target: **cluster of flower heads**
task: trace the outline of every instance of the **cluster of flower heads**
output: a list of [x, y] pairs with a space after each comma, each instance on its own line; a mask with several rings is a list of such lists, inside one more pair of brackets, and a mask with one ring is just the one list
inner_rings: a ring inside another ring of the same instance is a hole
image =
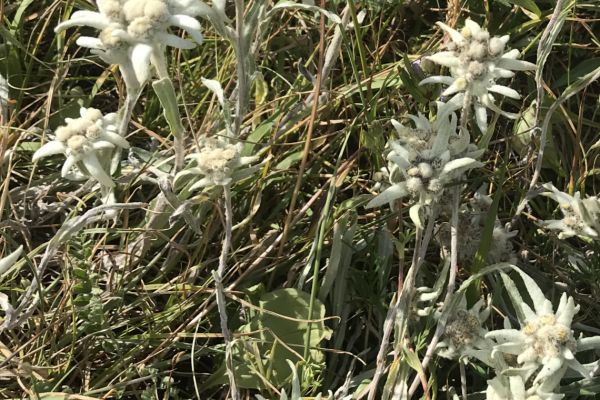
[[[591, 378], [597, 363], [590, 365], [582, 365], [575, 357], [576, 352], [597, 348], [597, 338], [574, 338], [571, 326], [574, 316], [579, 310], [573, 299], [563, 293], [555, 313], [552, 305], [532, 278], [519, 271], [534, 306], [533, 310], [520, 298], [512, 298], [518, 317], [520, 329], [512, 329], [509, 320], [505, 318], [505, 328], [488, 332], [485, 337], [495, 341], [491, 358], [493, 366], [500, 375], [488, 382], [487, 399], [504, 399], [523, 398], [554, 399], [563, 398], [556, 391], [569, 368], [585, 378]], [[514, 396], [517, 393], [523, 393], [523, 397]]]
[[110, 175], [110, 168], [105, 161], [111, 157], [107, 156], [107, 152], [115, 148], [129, 148], [128, 141], [117, 133], [118, 118], [116, 113], [111, 113], [103, 116], [100, 110], [93, 108], [80, 108], [80, 118], [65, 118], [66, 124], [57, 128], [55, 132], [55, 139], [43, 145], [33, 154], [33, 161], [55, 154], [64, 154], [66, 159], [61, 171], [62, 176], [69, 179], [78, 180], [92, 177], [106, 187], [113, 187], [114, 183]]
[[398, 136], [387, 143], [388, 155], [388, 166], [385, 173], [389, 178], [390, 185], [368, 203], [367, 207], [374, 207], [393, 202], [398, 199], [409, 196], [418, 202], [417, 206], [428, 205], [439, 200], [447, 184], [455, 180], [467, 171], [483, 165], [475, 159], [481, 155], [481, 151], [471, 144], [468, 132], [462, 130], [457, 133], [457, 119], [455, 113], [438, 116], [433, 122], [420, 114], [417, 116], [407, 115], [414, 122], [415, 128], [405, 126], [396, 121], [391, 120]]
[[563, 216], [562, 220], [552, 220], [542, 221], [541, 225], [547, 229], [561, 231], [557, 236], [561, 239], [576, 236], [591, 239], [598, 239], [600, 230], [600, 199], [595, 196], [587, 197], [583, 199], [578, 191], [572, 196], [559, 190], [551, 184], [548, 183], [542, 186], [548, 191], [542, 194], [551, 198], [558, 203]]
[[[571, 326], [573, 318], [579, 309], [572, 298], [563, 293], [555, 313], [551, 302], [546, 299], [542, 291], [532, 278], [514, 267], [521, 276], [534, 306], [533, 310], [519, 295], [510, 297], [517, 313], [519, 329], [513, 329], [507, 316], [504, 321], [504, 328], [488, 331], [484, 325], [490, 314], [490, 305], [482, 309], [484, 301], [480, 300], [467, 310], [464, 293], [445, 329], [443, 340], [436, 346], [436, 353], [440, 356], [465, 362], [469, 359], [478, 359], [493, 369], [497, 375], [488, 381], [486, 396], [487, 400], [550, 400], [561, 399], [564, 395], [557, 393], [561, 380], [570, 368], [584, 378], [589, 378], [598, 370], [597, 362], [583, 365], [575, 357], [575, 353], [596, 349], [599, 345], [597, 338], [575, 338]], [[511, 286], [515, 285], [511, 278], [504, 274], [504, 281]]]
[[423, 80], [420, 84], [435, 83], [441, 83], [449, 86], [443, 91], [442, 96], [452, 96], [446, 103], [450, 110], [455, 110], [463, 108], [466, 96], [473, 106], [478, 127], [484, 132], [487, 128], [487, 108], [511, 118], [516, 118], [516, 115], [505, 112], [495, 105], [495, 99], [491, 93], [496, 93], [515, 99], [520, 99], [519, 93], [513, 89], [496, 83], [496, 79], [514, 77], [514, 71], [535, 70], [535, 64], [515, 59], [519, 56], [519, 51], [514, 49], [506, 52], [506, 45], [509, 39], [508, 35], [500, 37], [491, 37], [489, 33], [474, 21], [467, 19], [464, 27], [460, 32], [441, 22], [436, 23], [449, 35], [451, 40], [446, 46], [446, 50], [427, 57], [430, 61], [449, 68], [450, 76], [432, 76]]
[[188, 175], [203, 176], [189, 187], [189, 190], [195, 190], [214, 185], [221, 186], [227, 185], [238, 178], [244, 171], [238, 169], [249, 164], [258, 158], [255, 156], [246, 157], [241, 155], [242, 143], [232, 144], [227, 139], [215, 138], [207, 138], [202, 141], [197, 152], [189, 155], [186, 158], [193, 160], [196, 166], [181, 171], [176, 177], [176, 181], [182, 177]]
[[[458, 230], [460, 233], [461, 239], [458, 244], [458, 261], [460, 265], [467, 266], [473, 263], [476, 254], [479, 249], [484, 232], [487, 216], [493, 201], [491, 197], [483, 193], [484, 187], [474, 194], [468, 205], [462, 205], [459, 214], [459, 219]], [[492, 236], [489, 249], [485, 259], [486, 265], [497, 264], [495, 263], [506, 262], [513, 264], [516, 262], [516, 256], [512, 245], [511, 240], [518, 232], [512, 231], [501, 225], [496, 217], [492, 232]], [[439, 228], [437, 237], [443, 252], [449, 254], [451, 237], [450, 232], [450, 227], [448, 223], [442, 223]]]
[[198, 44], [202, 42], [201, 26], [195, 16], [204, 15], [212, 9], [199, 0], [97, 0], [99, 12], [82, 10], [74, 12], [70, 19], [58, 25], [54, 30], [58, 32], [74, 26], [89, 26], [100, 30], [98, 37], [80, 36], [77, 41], [78, 45], [89, 48], [109, 64], [118, 64], [129, 90], [139, 88], [150, 78], [150, 67], [152, 63], [160, 77], [168, 77], [165, 53], [166, 46], [187, 49], [195, 47], [195, 43], [168, 32], [171, 26], [185, 30]]

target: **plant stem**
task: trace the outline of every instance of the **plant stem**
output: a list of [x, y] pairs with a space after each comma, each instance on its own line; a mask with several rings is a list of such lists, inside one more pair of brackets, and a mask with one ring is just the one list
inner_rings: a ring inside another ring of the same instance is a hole
[[246, 69], [248, 56], [247, 51], [247, 46], [245, 45], [244, 24], [244, 14], [245, 8], [243, 0], [235, 0], [236, 24], [236, 33], [234, 46], [237, 58], [237, 100], [236, 105], [235, 132], [236, 137], [239, 137], [244, 114], [246, 110], [248, 99], [248, 89], [247, 71]]
[[125, 137], [127, 134], [127, 129], [132, 115], [133, 109], [142, 91], [142, 87], [134, 90], [127, 90], [125, 102], [123, 107], [122, 112], [121, 118], [119, 123], [118, 132], [121, 137]]
[[228, 321], [224, 288], [222, 283], [224, 278], [229, 250], [231, 246], [232, 228], [232, 223], [233, 217], [230, 185], [228, 184], [223, 186], [225, 217], [225, 235], [219, 260], [219, 264], [216, 273], [212, 272], [215, 280], [217, 304], [218, 311], [220, 316], [220, 324], [226, 348], [225, 359], [226, 357], [226, 368], [229, 381], [232, 399], [237, 400], [239, 396], [236, 384], [233, 368], [233, 362], [231, 354], [231, 345], [232, 341], [231, 334], [228, 328]]
[[[450, 313], [448, 308], [451, 304], [451, 300], [455, 290], [458, 265], [457, 263], [458, 247], [458, 220], [460, 196], [460, 188], [457, 186], [453, 188], [453, 198], [451, 224], [451, 242], [450, 269], [447, 287], [440, 318], [435, 331], [422, 362], [422, 369], [425, 370], [432, 357], [438, 343], [445, 330]], [[409, 390], [409, 397], [413, 395], [419, 384], [420, 380], [417, 375], [413, 381]]]
[[[392, 305], [389, 310], [384, 323], [384, 329], [382, 341], [379, 350], [376, 363], [377, 367], [374, 376], [370, 385], [368, 400], [375, 400], [377, 392], [377, 385], [383, 374], [385, 367], [385, 360], [388, 350], [389, 342], [394, 326], [396, 326], [396, 337], [399, 342], [404, 336], [405, 327], [404, 323], [409, 312], [409, 307], [414, 291], [414, 285], [415, 279], [424, 259], [427, 248], [433, 234], [434, 225], [437, 215], [437, 208], [435, 205], [428, 220], [428, 222], [424, 232], [421, 228], [417, 228], [415, 244], [411, 265], [396, 301]], [[396, 318], [397, 313], [401, 314]]]
[[461, 392], [463, 399], [463, 400], [467, 400], [467, 395], [468, 397], [467, 390], [467, 380], [465, 367], [464, 363], [460, 360], [459, 361], [459, 365], [461, 381]]

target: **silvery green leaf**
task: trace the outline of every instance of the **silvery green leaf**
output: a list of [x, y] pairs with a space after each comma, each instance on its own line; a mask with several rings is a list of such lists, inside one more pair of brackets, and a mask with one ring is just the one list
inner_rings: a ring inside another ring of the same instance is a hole
[[201, 77], [201, 80], [203, 84], [217, 96], [218, 101], [222, 108], [223, 106], [224, 108], [225, 104], [224, 93], [221, 85], [219, 81], [215, 80], [208, 79]]
[[505, 288], [510, 297], [513, 304], [518, 318], [521, 323], [535, 319], [536, 317], [535, 313], [531, 309], [523, 300], [515, 284], [509, 276], [506, 273], [502, 272], [500, 274], [502, 279], [504, 283]]
[[536, 283], [535, 280], [518, 268], [517, 271], [520, 274], [521, 278], [525, 284], [525, 286], [532, 301], [536, 312], [540, 313], [542, 305], [547, 301], [546, 297], [542, 291]]
[[1, 259], [0, 260], [0, 275], [1, 275], [5, 272], [18, 260], [22, 253], [23, 248], [22, 244], [13, 252], [7, 256]]
[[401, 133], [404, 128], [405, 130], [405, 127], [400, 123], [396, 120], [395, 119], [391, 119], [390, 121], [395, 130], [399, 133]]
[[423, 225], [421, 220], [420, 211], [422, 207], [421, 204], [418, 203], [410, 207], [409, 211], [409, 215], [411, 219], [417, 228], [422, 229], [423, 229]]
[[272, 8], [266, 16], [271, 17], [277, 9], [299, 9], [317, 12], [321, 13], [333, 22], [337, 24], [341, 24], [341, 20], [339, 16], [334, 13], [313, 5], [299, 3], [285, 0], [281, 1], [274, 6]]
[[0, 115], [5, 122], [8, 118], [8, 101], [9, 99], [8, 84], [7, 80], [0, 74]]
[[454, 176], [459, 175], [467, 170], [483, 166], [483, 163], [468, 157], [465, 157], [453, 160], [452, 160], [445, 164], [442, 170], [442, 174], [449, 174]]
[[212, 5], [213, 8], [219, 13], [225, 15], [225, 10], [226, 0], [213, 0]]
[[390, 203], [409, 194], [406, 188], [406, 184], [403, 182], [401, 183], [392, 185], [374, 198], [366, 205], [366, 209], [371, 208], [378, 207], [385, 204]]
[[593, 349], [600, 349], [600, 336], [596, 336], [592, 337], [589, 337], [581, 338], [577, 340], [577, 350], [580, 351], [585, 351]]
[[178, 107], [175, 89], [170, 78], [163, 78], [152, 83], [153, 88], [158, 97], [163, 108], [163, 112], [174, 136], [179, 137], [183, 134], [184, 129], [181, 122], [181, 119]]

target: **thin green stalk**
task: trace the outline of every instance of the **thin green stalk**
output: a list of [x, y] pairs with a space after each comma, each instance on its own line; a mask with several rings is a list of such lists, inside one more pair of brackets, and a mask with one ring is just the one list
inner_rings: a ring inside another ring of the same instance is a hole
[[[309, 304], [309, 309], [307, 329], [308, 329], [307, 338], [304, 349], [304, 359], [308, 360], [310, 353], [311, 330], [314, 308], [319, 289], [319, 281], [318, 276], [320, 268], [320, 262], [322, 250], [322, 245], [324, 241], [326, 232], [327, 222], [330, 216], [329, 212], [332, 206], [336, 191], [336, 187], [333, 181], [329, 188], [321, 217], [319, 223], [319, 227], [316, 250], [314, 260], [312, 276], [311, 294]], [[348, 131], [341, 147], [333, 174], [334, 178], [337, 174], [338, 170], [350, 136], [350, 131]]]
[[[367, 77], [371, 76], [370, 70], [367, 63], [366, 56], [366, 52], [363, 40], [361, 25], [358, 20], [354, 0], [348, 0], [348, 4], [350, 11], [353, 23], [353, 27], [355, 32], [360, 61], [362, 70], [363, 76]], [[369, 78], [367, 82], [367, 88], [366, 86], [367, 96], [365, 107], [366, 107], [370, 104], [372, 97], [372, 88], [371, 86], [372, 80]], [[367, 114], [367, 118], [369, 122], [372, 120], [372, 115]], [[360, 80], [358, 83], [360, 84]]]
[[245, 36], [244, 32], [245, 28], [244, 19], [244, 14], [245, 8], [243, 0], [235, 0], [236, 24], [236, 34], [234, 47], [237, 57], [237, 98], [236, 107], [235, 130], [235, 135], [239, 137], [242, 123], [248, 100], [248, 86], [246, 66], [248, 56], [247, 47], [245, 44]]

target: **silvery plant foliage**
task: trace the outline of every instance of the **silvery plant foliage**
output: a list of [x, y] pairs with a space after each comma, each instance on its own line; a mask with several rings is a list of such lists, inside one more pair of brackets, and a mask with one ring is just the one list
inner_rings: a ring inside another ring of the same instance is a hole
[[465, 130], [457, 131], [457, 117], [453, 113], [430, 120], [421, 114], [417, 116], [411, 115], [406, 116], [413, 122], [414, 127], [406, 126], [392, 119], [392, 123], [397, 135], [386, 144], [388, 165], [386, 174], [389, 178], [389, 186], [367, 204], [368, 208], [375, 207], [390, 203], [402, 198], [409, 197], [414, 204], [411, 209], [411, 217], [416, 224], [420, 225], [419, 210], [422, 206], [428, 206], [438, 201], [444, 192], [446, 185], [461, 178], [468, 170], [479, 167], [483, 164], [475, 159], [481, 154], [470, 142], [469, 134]]
[[516, 115], [501, 110], [495, 103], [494, 94], [499, 94], [517, 100], [521, 97], [519, 93], [510, 87], [495, 83], [498, 79], [514, 77], [514, 71], [521, 71], [534, 70], [536, 65], [516, 58], [521, 54], [515, 49], [507, 51], [506, 46], [509, 40], [509, 35], [499, 37], [491, 36], [489, 32], [471, 19], [467, 19], [464, 26], [460, 31], [456, 30], [441, 22], [436, 22], [450, 37], [445, 50], [426, 57], [431, 61], [449, 69], [450, 76], [443, 75], [427, 77], [420, 84], [440, 83], [449, 86], [442, 92], [442, 96], [451, 97], [446, 103], [450, 110], [462, 109], [465, 104], [472, 103], [477, 124], [481, 131], [485, 132], [487, 128], [487, 108], [511, 118], [516, 118]]
[[[77, 40], [78, 45], [89, 48], [103, 60], [110, 64], [118, 64], [129, 91], [136, 92], [150, 77], [152, 72], [150, 66], [154, 67], [159, 77], [163, 78], [168, 77], [168, 72], [165, 51], [167, 46], [183, 49], [190, 49], [202, 42], [201, 28], [196, 16], [207, 13], [208, 7], [200, 1], [188, 0], [98, 0], [98, 11], [79, 10], [73, 13], [68, 21], [63, 22], [56, 27], [54, 31], [59, 32], [74, 26], [87, 26], [100, 30], [97, 37], [80, 36]], [[193, 41], [184, 39], [170, 32], [169, 27], [182, 28], [192, 37]]]
[[598, 233], [600, 230], [600, 199], [595, 196], [590, 196], [582, 199], [578, 191], [572, 196], [559, 190], [550, 183], [543, 184], [545, 190], [542, 194], [557, 202], [564, 218], [557, 220], [547, 220], [541, 222], [542, 227], [551, 230], [559, 231], [558, 236], [561, 239], [577, 236], [581, 238], [592, 239], [598, 239]]
[[[473, 263], [476, 254], [480, 247], [492, 202], [492, 198], [484, 193], [482, 188], [474, 194], [467, 204], [462, 204], [459, 213], [458, 229], [461, 235], [461, 239], [458, 244], [458, 261], [461, 266], [468, 266]], [[489, 265], [504, 262], [515, 264], [517, 260], [511, 240], [518, 233], [502, 225], [496, 216], [492, 230], [492, 236], [486, 256], [485, 263]], [[439, 225], [437, 238], [442, 250], [442, 255], [448, 255], [450, 251], [450, 243], [451, 239], [449, 223], [445, 222]]]
[[109, 188], [115, 185], [111, 177], [110, 164], [111, 150], [118, 148], [125, 149], [129, 148], [128, 141], [117, 133], [118, 118], [116, 113], [103, 115], [100, 110], [93, 108], [80, 108], [80, 118], [65, 118], [66, 124], [58, 127], [54, 134], [54, 139], [41, 146], [33, 155], [33, 162], [45, 157], [63, 153], [66, 159], [61, 170], [62, 177], [74, 180], [79, 180], [90, 178], [97, 180], [103, 186]]

